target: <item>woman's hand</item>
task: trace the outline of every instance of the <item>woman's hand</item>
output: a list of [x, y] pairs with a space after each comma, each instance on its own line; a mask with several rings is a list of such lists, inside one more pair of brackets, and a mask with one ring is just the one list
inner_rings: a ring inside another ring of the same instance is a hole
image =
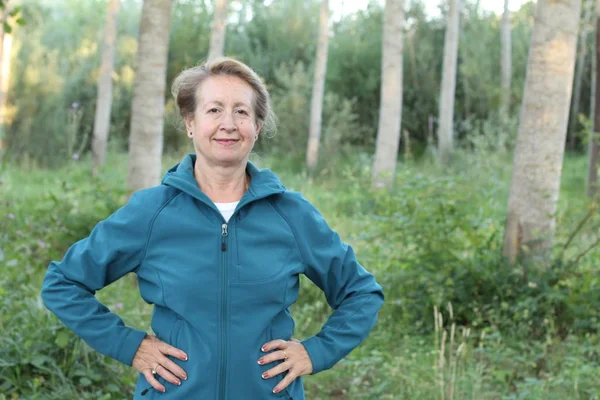
[[293, 338], [289, 341], [281, 340], [274, 340], [267, 343], [262, 346], [261, 350], [265, 352], [276, 350], [269, 354], [262, 357], [258, 360], [258, 364], [263, 365], [279, 360], [283, 360], [283, 362], [262, 374], [262, 379], [268, 379], [284, 372], [289, 371], [283, 379], [274, 389], [273, 392], [277, 393], [283, 390], [298, 377], [312, 373], [313, 369], [312, 362], [308, 353], [299, 340]]
[[142, 341], [133, 359], [132, 366], [144, 375], [149, 384], [158, 391], [165, 392], [166, 388], [158, 382], [155, 375], [160, 375], [167, 381], [175, 385], [181, 385], [181, 380], [176, 377], [186, 380], [187, 376], [183, 369], [166, 356], [169, 355], [177, 358], [183, 361], [187, 361], [188, 357], [184, 352], [161, 341], [155, 336], [151, 335], [147, 335]]

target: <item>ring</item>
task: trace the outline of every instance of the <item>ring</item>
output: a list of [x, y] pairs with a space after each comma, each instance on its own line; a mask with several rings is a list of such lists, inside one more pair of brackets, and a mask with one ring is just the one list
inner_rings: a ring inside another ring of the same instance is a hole
[[157, 364], [156, 367], [155, 366], [152, 370], [152, 374], [155, 375], [157, 374], [157, 370], [160, 365], [161, 364]]
[[287, 361], [288, 359], [287, 353], [284, 351], [286, 350], [282, 350], [284, 357], [284, 361]]

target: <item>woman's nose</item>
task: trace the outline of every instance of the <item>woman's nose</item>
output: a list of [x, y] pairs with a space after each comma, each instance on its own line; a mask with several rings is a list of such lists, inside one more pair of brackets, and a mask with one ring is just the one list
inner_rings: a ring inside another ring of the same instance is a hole
[[234, 131], [236, 129], [236, 125], [233, 116], [233, 114], [228, 112], [224, 112], [223, 115], [220, 126], [220, 129], [222, 129], [228, 132]]

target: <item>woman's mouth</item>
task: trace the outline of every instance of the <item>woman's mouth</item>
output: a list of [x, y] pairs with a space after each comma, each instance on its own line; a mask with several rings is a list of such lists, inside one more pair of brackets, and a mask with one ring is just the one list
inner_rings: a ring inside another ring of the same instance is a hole
[[233, 145], [239, 141], [238, 139], [215, 139], [215, 141], [221, 145], [228, 147]]

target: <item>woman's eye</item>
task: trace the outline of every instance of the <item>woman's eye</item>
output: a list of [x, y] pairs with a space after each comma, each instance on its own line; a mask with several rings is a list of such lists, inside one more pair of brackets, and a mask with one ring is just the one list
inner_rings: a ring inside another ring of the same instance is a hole
[[210, 113], [214, 113], [218, 112], [218, 109], [216, 108], [212, 108], [207, 111]]
[[246, 110], [240, 109], [241, 110], [237, 110], [237, 111], [239, 114], [248, 115], [248, 112]]

